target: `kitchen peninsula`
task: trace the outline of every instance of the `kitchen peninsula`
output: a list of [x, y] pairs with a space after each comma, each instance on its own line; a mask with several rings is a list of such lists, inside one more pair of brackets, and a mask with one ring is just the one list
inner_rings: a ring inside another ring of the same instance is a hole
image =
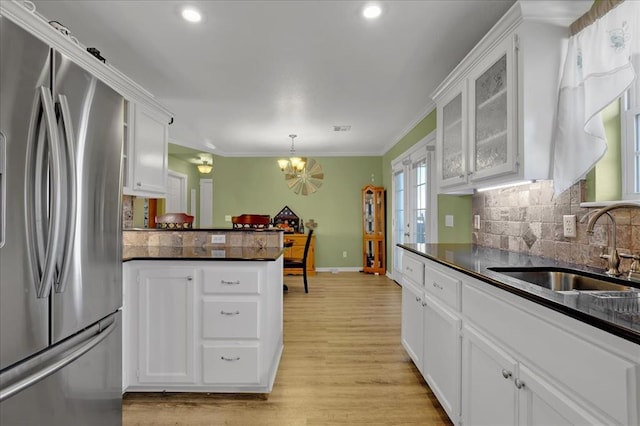
[[123, 391], [222, 392], [271, 392], [283, 348], [282, 327], [282, 274], [283, 232], [278, 230], [184, 229], [178, 230], [130, 229], [123, 232], [123, 266], [124, 312]]

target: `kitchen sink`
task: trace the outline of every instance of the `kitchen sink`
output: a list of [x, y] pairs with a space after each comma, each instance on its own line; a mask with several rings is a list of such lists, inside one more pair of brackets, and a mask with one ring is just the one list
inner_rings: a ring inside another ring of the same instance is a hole
[[640, 291], [640, 289], [620, 283], [610, 281], [603, 277], [577, 270], [561, 268], [547, 267], [490, 267], [489, 270], [521, 280], [555, 291], [613, 291], [617, 292], [624, 291]]

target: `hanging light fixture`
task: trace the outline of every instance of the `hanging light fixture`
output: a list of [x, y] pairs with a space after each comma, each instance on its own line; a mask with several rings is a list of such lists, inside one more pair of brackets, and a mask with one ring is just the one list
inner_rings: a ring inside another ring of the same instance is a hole
[[213, 166], [209, 164], [208, 164], [207, 160], [201, 160], [203, 161], [202, 164], [198, 164], [197, 167], [198, 171], [202, 174], [208, 174], [213, 170]]
[[282, 172], [289, 174], [292, 173], [301, 172], [304, 170], [306, 162], [303, 158], [295, 156], [294, 139], [298, 136], [294, 134], [290, 134], [291, 141], [290, 158], [288, 159], [282, 159], [278, 160], [278, 164]]

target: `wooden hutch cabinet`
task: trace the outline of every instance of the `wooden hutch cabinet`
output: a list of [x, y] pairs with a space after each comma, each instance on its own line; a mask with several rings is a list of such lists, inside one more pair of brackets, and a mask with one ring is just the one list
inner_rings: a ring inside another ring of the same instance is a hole
[[385, 274], [386, 270], [385, 241], [385, 188], [368, 185], [362, 189], [363, 214], [363, 272], [368, 273]]

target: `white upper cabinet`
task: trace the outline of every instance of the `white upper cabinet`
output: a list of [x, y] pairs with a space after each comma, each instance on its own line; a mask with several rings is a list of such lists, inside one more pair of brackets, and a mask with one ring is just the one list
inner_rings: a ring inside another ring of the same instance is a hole
[[[442, 193], [464, 192], [478, 188], [530, 179], [549, 179], [552, 149], [551, 144], [563, 48], [568, 36], [567, 24], [575, 17], [554, 15], [552, 20], [539, 15], [540, 9], [527, 2], [517, 2], [450, 74], [432, 95], [437, 107], [437, 156], [438, 190]], [[534, 19], [530, 12], [538, 13]]]
[[168, 124], [171, 120], [172, 114], [154, 98], [152, 94], [108, 63], [103, 63], [87, 52], [85, 47], [71, 39], [52, 27], [44, 18], [21, 5], [21, 2], [9, 2], [1, 1], [0, 6], [0, 13], [3, 17], [11, 20], [48, 44], [122, 95], [125, 100], [123, 155], [123, 193], [133, 195], [159, 197], [165, 196], [166, 190], [167, 150]]
[[158, 197], [166, 196], [168, 133], [168, 125], [170, 117], [152, 109], [140, 103], [127, 102], [128, 106], [125, 110], [125, 130], [124, 163], [125, 167], [124, 178], [124, 193], [130, 195]]

